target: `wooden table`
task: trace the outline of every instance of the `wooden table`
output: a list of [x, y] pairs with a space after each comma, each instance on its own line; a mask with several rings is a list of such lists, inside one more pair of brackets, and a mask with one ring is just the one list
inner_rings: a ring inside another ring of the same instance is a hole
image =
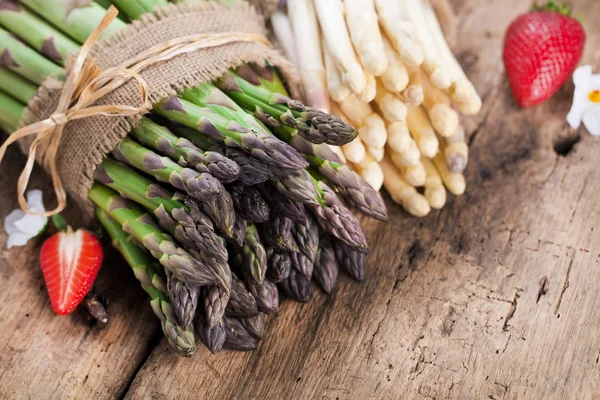
[[[124, 263], [112, 250], [100, 275], [96, 290], [110, 299], [111, 325], [99, 331], [80, 315], [56, 317], [50, 308], [36, 256], [40, 242], [0, 254], [0, 398], [55, 398], [92, 399], [110, 398], [311, 399], [414, 399], [537, 399], [600, 398], [600, 290], [600, 204], [599, 139], [569, 129], [565, 122], [573, 90], [571, 82], [545, 105], [521, 111], [512, 100], [501, 61], [502, 37], [511, 18], [529, 7], [531, 0], [454, 0], [460, 21], [456, 53], [485, 100], [481, 115], [465, 120], [471, 146], [467, 193], [425, 219], [413, 219], [389, 201], [391, 223], [365, 222], [372, 248], [367, 279], [362, 285], [343, 277], [329, 298], [319, 292], [308, 306], [285, 302], [279, 314], [269, 320], [267, 337], [253, 353], [224, 352], [215, 357], [201, 349], [193, 359], [177, 358], [169, 350], [145, 296]], [[600, 1], [575, 0], [575, 9], [583, 18], [588, 37], [584, 62], [593, 64], [600, 73]], [[14, 150], [2, 166], [0, 218], [16, 207], [14, 178], [25, 160]], [[38, 173], [33, 184], [50, 192], [48, 178]], [[0, 233], [0, 243], [4, 249], [5, 235]]]

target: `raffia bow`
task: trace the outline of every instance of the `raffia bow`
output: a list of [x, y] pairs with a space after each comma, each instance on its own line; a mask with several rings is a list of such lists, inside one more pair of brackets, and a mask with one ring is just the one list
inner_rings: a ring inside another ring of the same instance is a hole
[[[133, 116], [143, 114], [150, 110], [147, 85], [139, 74], [144, 68], [157, 63], [169, 60], [179, 55], [241, 41], [249, 41], [258, 42], [270, 46], [270, 42], [261, 35], [245, 33], [211, 33], [191, 35], [174, 39], [153, 47], [139, 54], [135, 57], [115, 67], [100, 71], [95, 65], [94, 60], [88, 58], [90, 51], [101, 35], [118, 14], [117, 8], [111, 6], [101, 22], [87, 39], [74, 61], [62, 90], [57, 109], [51, 116], [46, 119], [21, 128], [11, 134], [0, 148], [0, 164], [8, 147], [20, 139], [29, 136], [36, 135], [30, 146], [27, 161], [18, 180], [18, 199], [21, 209], [28, 214], [50, 216], [61, 212], [67, 205], [66, 195], [58, 171], [56, 157], [65, 125], [70, 121], [101, 115], [112, 116]], [[38, 150], [42, 155], [41, 163], [50, 173], [58, 206], [52, 210], [43, 212], [34, 212], [29, 209], [24, 195], [30, 179]], [[126, 105], [92, 105], [100, 99], [123, 85], [131, 79], [135, 79], [140, 89], [141, 105], [137, 107]]]

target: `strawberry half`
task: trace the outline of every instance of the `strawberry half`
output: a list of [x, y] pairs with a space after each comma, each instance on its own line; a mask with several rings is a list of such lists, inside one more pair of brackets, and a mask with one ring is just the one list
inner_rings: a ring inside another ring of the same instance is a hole
[[582, 55], [586, 36], [582, 26], [578, 21], [570, 16], [570, 9], [565, 5], [559, 5], [554, 2], [550, 2], [544, 7], [534, 7], [534, 11], [520, 16], [512, 22], [506, 34], [504, 48], [503, 59], [514, 96], [521, 107], [530, 107], [541, 103], [553, 95], [570, 77], [580, 60]]
[[75, 232], [68, 226], [66, 230], [57, 233], [45, 241], [41, 249], [40, 264], [44, 277], [53, 310], [60, 315], [70, 314], [79, 304], [91, 288], [95, 280], [103, 260], [103, 251], [100, 241], [92, 234], [86, 230], [80, 229]]

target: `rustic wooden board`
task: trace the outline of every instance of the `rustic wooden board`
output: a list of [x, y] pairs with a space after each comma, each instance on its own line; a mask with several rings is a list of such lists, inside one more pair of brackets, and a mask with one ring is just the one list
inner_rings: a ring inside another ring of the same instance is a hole
[[[409, 217], [397, 207], [389, 203], [392, 223], [365, 222], [373, 249], [366, 283], [360, 285], [343, 276], [331, 297], [319, 292], [308, 306], [285, 302], [280, 313], [270, 320], [267, 336], [256, 351], [248, 354], [225, 352], [215, 356], [201, 350], [193, 359], [181, 359], [169, 352], [142, 294], [116, 257], [102, 274], [99, 290], [112, 298], [113, 325], [98, 333], [80, 317], [62, 318], [53, 316], [47, 303], [32, 244], [24, 249], [1, 253], [0, 276], [0, 334], [0, 397], [135, 398], [188, 398], [349, 399], [382, 398], [592, 399], [600, 397], [599, 375], [600, 343], [600, 294], [596, 287], [600, 277], [600, 230], [595, 226], [600, 217], [598, 157], [600, 142], [583, 132], [571, 132], [564, 120], [574, 90], [570, 83], [546, 104], [531, 110], [519, 110], [510, 95], [500, 58], [503, 33], [512, 17], [530, 6], [527, 0], [454, 0], [460, 22], [456, 51], [486, 102], [481, 115], [464, 121], [470, 135], [472, 158], [467, 173], [469, 184], [467, 194], [453, 201], [444, 209], [421, 220]], [[584, 61], [600, 67], [600, 32], [597, 28], [600, 6], [597, 0], [574, 0], [589, 35]], [[0, 186], [4, 201], [0, 218], [15, 206], [7, 175], [19, 165], [11, 165]], [[23, 162], [14, 154], [10, 164]]]

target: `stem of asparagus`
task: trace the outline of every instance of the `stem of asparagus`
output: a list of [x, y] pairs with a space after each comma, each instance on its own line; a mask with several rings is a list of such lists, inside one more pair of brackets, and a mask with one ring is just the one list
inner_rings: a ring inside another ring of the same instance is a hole
[[134, 274], [150, 297], [150, 302], [154, 312], [161, 322], [162, 328], [171, 346], [180, 354], [184, 356], [190, 356], [196, 351], [194, 332], [179, 325], [176, 318], [170, 301], [166, 291], [166, 283], [162, 267], [143, 249], [136, 243], [134, 238], [123, 231], [119, 223], [114, 220], [103, 210], [97, 208], [95, 214], [113, 241], [113, 245], [122, 255], [133, 270]]
[[36, 86], [21, 76], [5, 68], [0, 67], [0, 90], [11, 96], [22, 103], [27, 104], [37, 91], [37, 86]]
[[25, 106], [4, 92], [0, 91], [0, 128], [6, 132], [10, 134], [18, 128]]
[[159, 6], [167, 5], [169, 3], [165, 0], [111, 0], [117, 8], [125, 13], [127, 17], [133, 20], [138, 19], [144, 14], [153, 11], [154, 7]]

